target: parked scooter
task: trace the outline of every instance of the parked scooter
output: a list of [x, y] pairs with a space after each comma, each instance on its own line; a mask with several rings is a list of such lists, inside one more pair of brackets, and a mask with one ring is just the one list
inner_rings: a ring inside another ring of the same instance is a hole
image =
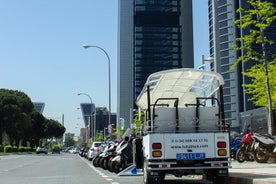
[[109, 143], [108, 141], [108, 144], [105, 148], [102, 154], [98, 155], [100, 156], [99, 162], [99, 166], [104, 169], [108, 169], [108, 162], [110, 158], [114, 156], [117, 144], [116, 146], [116, 143], [114, 141], [110, 141]]
[[107, 144], [103, 147], [101, 152], [96, 155], [92, 161], [93, 165], [96, 167], [103, 167], [101, 168], [106, 169], [106, 165], [104, 165], [104, 160], [106, 160], [109, 155], [113, 152], [115, 151], [116, 147], [116, 143], [114, 141], [109, 140], [105, 141], [106, 143]]
[[236, 153], [236, 160], [241, 163], [245, 161], [254, 161], [254, 147], [255, 141], [252, 136], [253, 136], [253, 132], [249, 131], [248, 130], [246, 134], [242, 136], [242, 142], [238, 149]]
[[117, 155], [117, 152], [128, 143], [124, 140], [121, 140], [119, 143], [118, 142], [114, 151], [110, 153], [108, 157], [109, 159], [108, 158], [106, 165], [107, 163], [107, 169], [111, 172], [116, 172], [115, 169], [116, 171], [115, 165], [111, 165], [114, 163], [112, 163], [113, 157], [114, 159]]
[[256, 133], [254, 134], [254, 138], [256, 142], [256, 147], [254, 153], [255, 160], [259, 163], [263, 163], [267, 162], [270, 157], [274, 157], [275, 160], [276, 158], [276, 139], [273, 137], [269, 135], [263, 135]]
[[242, 141], [243, 140], [239, 137], [232, 137], [230, 140], [230, 157], [234, 159], [236, 159], [236, 154], [239, 148]]
[[125, 137], [123, 141], [118, 146], [116, 150], [116, 156], [109, 161], [109, 166], [110, 170], [116, 173], [118, 173], [127, 167], [132, 164], [133, 160], [132, 155], [132, 139], [128, 138], [130, 137]]

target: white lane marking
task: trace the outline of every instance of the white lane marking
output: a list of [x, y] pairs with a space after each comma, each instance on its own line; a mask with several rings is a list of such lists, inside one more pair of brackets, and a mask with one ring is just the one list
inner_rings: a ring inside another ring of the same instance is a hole
[[[84, 162], [98, 174], [102, 177], [106, 179], [105, 180], [109, 181], [113, 181], [114, 180], [110, 178], [106, 175], [97, 169], [92, 165], [88, 163], [83, 159], [85, 158], [81, 158], [83, 161]], [[115, 182], [111, 182], [111, 184], [119, 184], [121, 183]]]
[[2, 160], [15, 159], [22, 157], [18, 155], [9, 155], [7, 156], [2, 156], [0, 157]]

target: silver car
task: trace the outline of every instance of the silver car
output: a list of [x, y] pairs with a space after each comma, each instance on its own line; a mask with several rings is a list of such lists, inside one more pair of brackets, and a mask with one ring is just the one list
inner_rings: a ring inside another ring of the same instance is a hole
[[92, 161], [93, 158], [100, 152], [102, 148], [101, 145], [104, 143], [102, 142], [93, 142], [91, 147], [90, 147], [88, 151], [87, 158], [88, 160]]
[[47, 154], [48, 154], [48, 150], [44, 147], [40, 146], [41, 147], [37, 147], [36, 152], [38, 154], [42, 153]]

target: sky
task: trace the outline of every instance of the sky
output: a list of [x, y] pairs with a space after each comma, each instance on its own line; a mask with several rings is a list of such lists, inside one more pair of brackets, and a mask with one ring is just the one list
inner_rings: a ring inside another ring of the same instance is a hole
[[[110, 58], [111, 67], [111, 111], [116, 113], [117, 107], [117, 53], [118, 13], [118, 0], [43, 0], [0, 0], [0, 88], [22, 91], [28, 95], [33, 102], [44, 102], [45, 104], [43, 115], [48, 118], [54, 119], [61, 122], [63, 114], [66, 132], [74, 133], [78, 136], [80, 127], [84, 125], [80, 108], [80, 103], [90, 103], [90, 99], [84, 95], [77, 96], [78, 93], [85, 93], [89, 95], [97, 107], [108, 107], [108, 60], [104, 52], [96, 48], [83, 49], [83, 45], [94, 45], [103, 48], [108, 54]], [[193, 0], [194, 42], [194, 49], [195, 67], [200, 66], [201, 54], [209, 58], [208, 27], [208, 0]]]

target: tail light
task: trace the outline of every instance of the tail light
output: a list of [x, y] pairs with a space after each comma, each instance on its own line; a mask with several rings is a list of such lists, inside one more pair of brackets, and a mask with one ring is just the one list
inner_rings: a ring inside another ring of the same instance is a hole
[[162, 148], [162, 144], [160, 143], [153, 143], [152, 146], [153, 151], [152, 152], [152, 156], [155, 157], [162, 157], [162, 151], [160, 149]]
[[160, 143], [153, 143], [152, 145], [152, 149], [161, 149], [162, 148], [162, 144]]
[[153, 157], [161, 157], [162, 156], [162, 152], [160, 151], [153, 151], [152, 154]]
[[227, 143], [224, 141], [221, 141], [217, 142], [217, 148], [218, 148], [217, 152], [218, 156], [226, 156], [227, 154], [227, 149], [226, 151]]
[[218, 149], [218, 155], [221, 156], [226, 156], [227, 154], [227, 150], [225, 149]]
[[218, 142], [217, 143], [217, 147], [220, 148], [226, 148], [226, 142], [222, 141]]

